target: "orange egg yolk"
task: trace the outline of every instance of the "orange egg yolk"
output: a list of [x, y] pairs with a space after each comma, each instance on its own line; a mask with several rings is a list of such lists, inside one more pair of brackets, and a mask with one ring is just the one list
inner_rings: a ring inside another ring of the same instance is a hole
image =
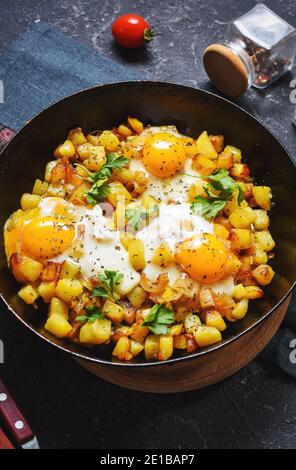
[[176, 260], [191, 277], [197, 281], [204, 284], [213, 283], [222, 279], [225, 275], [225, 266], [228, 258], [227, 251], [223, 243], [214, 236], [210, 234], [204, 234], [201, 238], [194, 237], [181, 242], [178, 247], [176, 255]]
[[49, 217], [36, 218], [26, 225], [23, 231], [22, 242], [22, 249], [24, 253], [33, 258], [50, 258], [59, 255], [70, 246], [75, 236], [75, 231], [74, 226], [64, 219], [47, 216]]
[[179, 138], [171, 134], [164, 132], [160, 132], [147, 137], [143, 150], [143, 162], [148, 171], [155, 176], [162, 178], [170, 177], [182, 170], [186, 155], [184, 147]]

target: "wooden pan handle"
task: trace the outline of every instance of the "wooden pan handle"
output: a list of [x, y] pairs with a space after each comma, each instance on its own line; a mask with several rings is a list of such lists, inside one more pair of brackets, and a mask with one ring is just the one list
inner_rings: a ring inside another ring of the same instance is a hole
[[0, 378], [0, 415], [2, 418], [4, 423], [11, 433], [15, 440], [20, 445], [31, 440], [34, 436], [34, 435], [29, 425], [23, 416], [21, 412], [15, 403], [12, 397], [3, 383]]

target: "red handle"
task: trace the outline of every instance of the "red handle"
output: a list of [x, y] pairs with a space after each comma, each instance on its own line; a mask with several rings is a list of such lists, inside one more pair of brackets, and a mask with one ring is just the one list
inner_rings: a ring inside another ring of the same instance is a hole
[[32, 439], [34, 435], [27, 422], [23, 416], [21, 412], [16, 405], [12, 397], [9, 393], [0, 378], [0, 415], [7, 427], [10, 431], [17, 443], [22, 444]]
[[0, 448], [1, 450], [14, 449], [14, 447], [2, 430], [0, 427]]

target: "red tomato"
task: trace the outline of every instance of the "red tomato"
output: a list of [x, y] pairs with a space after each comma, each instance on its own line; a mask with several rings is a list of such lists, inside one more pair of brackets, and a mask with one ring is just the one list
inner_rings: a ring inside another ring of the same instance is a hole
[[112, 27], [112, 33], [117, 43], [127, 48], [138, 48], [144, 45], [145, 42], [152, 40], [153, 36], [153, 32], [148, 23], [144, 18], [138, 15], [134, 14], [126, 14], [116, 19]]

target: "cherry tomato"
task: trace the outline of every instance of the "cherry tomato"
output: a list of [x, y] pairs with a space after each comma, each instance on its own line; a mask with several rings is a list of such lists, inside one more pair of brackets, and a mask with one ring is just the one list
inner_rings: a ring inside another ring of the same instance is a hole
[[112, 33], [117, 43], [122, 46], [128, 48], [138, 48], [144, 45], [146, 41], [149, 41], [153, 39], [153, 32], [148, 23], [144, 18], [136, 14], [128, 14], [118, 17], [113, 24], [112, 29]]

